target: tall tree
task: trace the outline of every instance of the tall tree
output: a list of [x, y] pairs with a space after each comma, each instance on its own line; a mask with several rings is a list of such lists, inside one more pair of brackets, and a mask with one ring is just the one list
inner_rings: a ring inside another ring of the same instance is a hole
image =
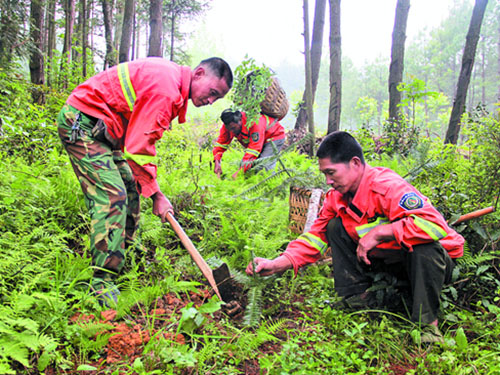
[[311, 60], [309, 28], [309, 15], [308, 0], [303, 0], [304, 18], [304, 34], [305, 56], [305, 67], [306, 75], [305, 73], [306, 100], [306, 104], [308, 127], [310, 135], [311, 135], [309, 151], [309, 156], [313, 157], [315, 153], [315, 130], [314, 126], [313, 105], [312, 82], [312, 73]]
[[[44, 16], [44, 8], [42, 0], [32, 0], [30, 7], [30, 38], [33, 46], [31, 52], [29, 63], [31, 82], [35, 85], [40, 85], [44, 84], [44, 70], [42, 48], [42, 32]], [[34, 102], [41, 104], [44, 102], [44, 98], [43, 91], [42, 91], [36, 87], [33, 90], [32, 95]]]
[[[325, 22], [325, 16], [326, 0], [316, 0], [315, 5], [315, 12], [313, 26], [312, 38], [310, 50], [311, 58], [311, 83], [312, 97], [314, 101], [319, 75], [322, 51], [324, 26]], [[304, 128], [307, 123], [307, 110], [305, 104], [306, 100], [306, 92], [304, 92], [298, 115], [296, 120], [295, 127], [296, 130]]]
[[71, 58], [71, 52], [73, 33], [75, 18], [75, 0], [64, 0], [63, 5], [64, 3], [65, 21], [65, 28], [63, 48], [63, 56], [67, 54], [67, 61], [69, 62]]
[[114, 55], [115, 56], [113, 44], [113, 37], [112, 30], [113, 30], [111, 21], [112, 19], [113, 0], [102, 0], [103, 15], [105, 32], [106, 48], [106, 53], [104, 61], [104, 65], [103, 69], [105, 69], [116, 64]]
[[149, 41], [148, 56], [155, 56], [162, 57], [162, 0], [151, 0], [150, 5], [150, 36]]
[[404, 57], [406, 34], [407, 21], [410, 5], [410, 0], [397, 0], [395, 20], [392, 37], [392, 41], [391, 60], [389, 72], [389, 122], [400, 123], [399, 105], [401, 101], [401, 93], [398, 89], [398, 85], [402, 82], [404, 66]]
[[449, 123], [445, 138], [445, 143], [449, 143], [456, 144], [459, 136], [461, 118], [464, 110], [467, 92], [475, 59], [476, 49], [480, 34], [481, 26], [488, 0], [476, 0], [472, 14], [463, 54], [462, 61], [462, 65], [458, 81], [457, 88]]
[[88, 23], [87, 0], [81, 0], [81, 32], [82, 54], [82, 77], [85, 78], [87, 74], [87, 54], [88, 38], [87, 25]]
[[134, 20], [134, 16], [135, 0], [126, 0], [125, 5], [120, 45], [119, 52], [119, 63], [129, 61], [129, 53], [131, 45], [131, 40], [133, 28]]
[[47, 44], [46, 48], [47, 54], [49, 61], [52, 60], [53, 55], [56, 48], [56, 24], [55, 20], [56, 6], [56, 0], [49, 0], [47, 5], [46, 18], [46, 27], [45, 27], [47, 34]]
[[341, 59], [341, 0], [329, 0], [330, 4], [330, 36], [329, 40], [330, 46], [330, 70], [329, 74], [330, 90], [330, 97], [328, 119], [328, 125], [327, 134], [340, 129], [341, 103], [342, 80]]

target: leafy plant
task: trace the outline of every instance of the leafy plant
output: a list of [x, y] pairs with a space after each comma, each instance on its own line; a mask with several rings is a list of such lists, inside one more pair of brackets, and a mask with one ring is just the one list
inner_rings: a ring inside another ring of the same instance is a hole
[[247, 117], [247, 122], [250, 123], [257, 121], [261, 110], [260, 103], [264, 100], [267, 88], [270, 86], [271, 82], [272, 73], [270, 69], [264, 65], [259, 66], [254, 59], [247, 56], [234, 70], [234, 76], [235, 76], [231, 99], [236, 107], [246, 113]]

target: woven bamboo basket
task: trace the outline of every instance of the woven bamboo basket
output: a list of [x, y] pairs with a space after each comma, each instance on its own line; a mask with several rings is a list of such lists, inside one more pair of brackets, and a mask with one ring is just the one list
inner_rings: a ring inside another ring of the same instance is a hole
[[[302, 234], [306, 225], [307, 218], [311, 208], [311, 197], [313, 193], [312, 189], [291, 186], [290, 188], [289, 203], [289, 228], [293, 233]], [[321, 207], [324, 197], [324, 193], [322, 193], [316, 209], [320, 209], [318, 208]]]
[[262, 113], [279, 120], [283, 119], [286, 115], [289, 109], [289, 103], [284, 90], [281, 86], [277, 78], [273, 77], [271, 85], [266, 91], [265, 99], [260, 103]]

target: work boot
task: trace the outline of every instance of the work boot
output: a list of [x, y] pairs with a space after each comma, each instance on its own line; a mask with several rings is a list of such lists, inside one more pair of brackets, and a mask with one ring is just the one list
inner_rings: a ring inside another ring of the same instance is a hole
[[439, 343], [443, 343], [444, 341], [443, 336], [441, 332], [437, 326], [430, 324], [423, 326], [420, 338], [421, 345], [422, 344], [431, 344], [439, 342]]
[[120, 292], [114, 283], [110, 281], [106, 281], [98, 278], [94, 278], [92, 285], [92, 289], [97, 298], [97, 300], [100, 306], [110, 308], [116, 307], [118, 299]]
[[373, 292], [364, 291], [365, 292], [347, 297], [343, 297], [339, 300], [334, 302], [326, 301], [328, 305], [335, 309], [360, 310], [374, 308], [378, 305], [377, 304], [376, 297]]

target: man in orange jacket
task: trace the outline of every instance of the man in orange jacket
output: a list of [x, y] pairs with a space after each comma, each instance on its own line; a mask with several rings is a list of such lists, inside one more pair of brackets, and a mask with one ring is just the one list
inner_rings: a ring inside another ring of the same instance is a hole
[[[454, 264], [453, 259], [463, 255], [464, 238], [450, 228], [442, 216], [420, 192], [394, 172], [386, 168], [372, 167], [365, 163], [361, 146], [349, 133], [338, 131], [327, 136], [318, 148], [319, 168], [332, 188], [326, 194], [322, 208], [311, 229], [290, 243], [282, 255], [272, 260], [255, 258], [256, 272], [264, 276], [294, 268], [295, 273], [299, 268], [318, 260], [327, 247], [331, 246], [335, 289], [346, 307], [358, 307], [363, 304], [367, 305], [372, 295], [367, 291], [373, 281], [367, 273], [380, 270], [393, 273], [406, 269], [410, 284], [412, 299], [411, 320], [430, 325], [433, 334], [425, 336], [430, 342], [441, 334], [437, 329], [440, 293], [445, 283], [450, 280]], [[252, 275], [253, 269], [251, 262], [245, 271]]]
[[233, 77], [230, 67], [224, 60], [215, 57], [204, 60], [193, 70], [186, 66], [180, 66], [163, 58], [151, 57], [121, 64], [100, 73], [81, 84], [72, 92], [57, 118], [58, 132], [80, 183], [91, 218], [90, 247], [96, 271], [91, 285], [99, 296], [99, 302], [106, 304], [110, 301], [116, 301], [119, 293], [113, 281], [123, 267], [126, 249], [134, 245], [139, 221], [139, 194], [153, 199], [153, 212], [165, 223], [167, 213], [173, 213], [172, 205], [160, 189], [156, 179], [156, 155], [155, 144], [169, 128], [171, 121], [178, 117], [178, 122], [184, 124], [189, 98], [196, 107], [211, 104], [225, 95], [231, 89]]
[[[254, 160], [259, 159], [264, 159], [272, 156], [281, 149], [285, 141], [285, 132], [283, 127], [277, 119], [261, 114], [258, 122], [254, 122], [249, 126], [247, 126], [247, 118], [244, 112], [227, 110], [222, 112], [221, 117], [223, 124], [213, 149], [214, 161], [215, 166], [214, 171], [219, 178], [222, 174], [221, 161], [223, 154], [231, 143], [233, 138], [236, 138], [245, 149], [245, 153], [242, 160], [240, 169], [234, 173], [232, 177], [236, 178], [240, 170], [247, 171], [251, 168]], [[276, 159], [255, 167], [270, 170], [275, 167]]]

